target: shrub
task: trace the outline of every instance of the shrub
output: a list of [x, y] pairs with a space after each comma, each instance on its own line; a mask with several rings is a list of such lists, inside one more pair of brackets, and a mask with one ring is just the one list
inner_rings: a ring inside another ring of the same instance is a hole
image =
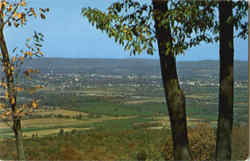
[[61, 128], [58, 134], [59, 136], [64, 135], [64, 129]]
[[[191, 149], [192, 154], [194, 158], [194, 160], [213, 160], [215, 155], [216, 139], [215, 129], [212, 128], [209, 124], [205, 123], [202, 123], [193, 128], [189, 128], [188, 131], [189, 144]], [[173, 153], [172, 144], [173, 144], [172, 140], [171, 135], [168, 135], [166, 140], [167, 144], [165, 145], [163, 149], [163, 153], [165, 160], [173, 160]]]

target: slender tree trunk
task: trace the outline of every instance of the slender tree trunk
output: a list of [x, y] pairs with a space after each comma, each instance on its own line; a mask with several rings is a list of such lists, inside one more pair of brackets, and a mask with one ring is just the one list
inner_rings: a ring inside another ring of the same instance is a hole
[[232, 1], [220, 1], [219, 4], [219, 15], [220, 31], [219, 35], [220, 37], [219, 43], [220, 42], [220, 76], [219, 99], [219, 113], [217, 127], [216, 150], [216, 160], [220, 161], [225, 160], [231, 160], [231, 154], [232, 148], [231, 150], [232, 137], [233, 115], [233, 81], [234, 83], [233, 77], [234, 63], [233, 32], [233, 26], [231, 22], [228, 22], [228, 18], [233, 16], [232, 7]]
[[[185, 101], [185, 97], [183, 92], [180, 87], [177, 73], [176, 68], [176, 61], [175, 56], [171, 53], [166, 53], [166, 43], [172, 41], [170, 27], [166, 28], [167, 27], [159, 24], [164, 19], [163, 15], [168, 11], [167, 0], [152, 0], [154, 9], [154, 16], [156, 33], [159, 52], [161, 69], [163, 83], [165, 92], [165, 96], [168, 107], [169, 114], [173, 141], [174, 160], [192, 160], [191, 153], [189, 146], [187, 134], [187, 125], [186, 116]], [[169, 26], [171, 25], [166, 25]]]
[[21, 128], [21, 120], [15, 115], [16, 111], [16, 95], [14, 83], [14, 76], [10, 69], [10, 61], [6, 43], [3, 32], [3, 28], [1, 28], [0, 31], [0, 45], [2, 57], [3, 57], [2, 62], [6, 78], [7, 84], [7, 88], [9, 96], [9, 102], [11, 107], [12, 113], [13, 125], [12, 129], [13, 129], [16, 140], [17, 158], [19, 160], [25, 160], [24, 150], [23, 146], [23, 142], [22, 140], [23, 138]]
[[16, 141], [16, 145], [18, 160], [25, 160], [25, 157], [23, 145], [23, 137], [21, 129], [21, 121], [22, 120], [18, 119], [12, 122], [17, 125], [15, 126], [17, 127], [13, 127], [13, 128], [15, 135]]

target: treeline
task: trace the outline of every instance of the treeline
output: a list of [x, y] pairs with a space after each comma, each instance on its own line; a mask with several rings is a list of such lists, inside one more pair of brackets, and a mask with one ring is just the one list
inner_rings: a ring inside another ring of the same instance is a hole
[[[159, 60], [149, 59], [84, 59], [76, 58], [78, 59], [64, 58], [36, 58], [26, 62], [26, 68], [31, 67], [39, 69], [42, 74], [50, 73], [63, 74], [91, 74], [116, 75], [121, 75], [125, 76], [133, 74], [140, 76], [158, 75], [160, 76], [160, 65]], [[219, 61], [209, 60], [205, 60], [201, 61], [183, 61], [177, 62], [178, 74], [180, 77], [184, 77], [186, 79], [193, 79], [193, 78], [206, 80], [208, 76], [216, 77], [218, 80], [218, 75]], [[248, 61], [239, 61], [235, 60], [234, 74], [235, 80], [248, 80]]]

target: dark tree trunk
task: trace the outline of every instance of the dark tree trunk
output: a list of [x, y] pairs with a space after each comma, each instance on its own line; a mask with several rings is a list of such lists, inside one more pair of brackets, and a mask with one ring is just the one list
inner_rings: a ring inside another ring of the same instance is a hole
[[168, 108], [171, 126], [172, 136], [173, 140], [174, 160], [192, 160], [191, 153], [189, 146], [187, 134], [187, 125], [186, 116], [185, 101], [185, 97], [183, 92], [180, 87], [177, 73], [176, 68], [176, 61], [175, 56], [171, 53], [166, 53], [166, 43], [172, 41], [170, 27], [166, 28], [166, 25], [160, 25], [160, 22], [164, 19], [163, 15], [168, 11], [167, 0], [152, 0], [153, 4], [154, 12], [154, 17], [156, 33], [159, 52], [161, 69], [162, 77], [165, 93], [166, 100]]
[[22, 140], [23, 138], [21, 128], [21, 120], [15, 115], [16, 109], [16, 96], [14, 82], [14, 76], [12, 72], [10, 70], [10, 61], [6, 43], [3, 32], [3, 28], [1, 28], [0, 31], [0, 45], [2, 57], [3, 57], [2, 62], [7, 83], [7, 88], [9, 96], [9, 102], [11, 107], [12, 113], [13, 125], [12, 129], [13, 129], [16, 140], [17, 158], [19, 160], [25, 160], [24, 150], [23, 146], [23, 142]]
[[232, 137], [233, 115], [233, 81], [234, 83], [233, 76], [234, 63], [233, 32], [233, 27], [232, 22], [228, 22], [228, 18], [233, 16], [232, 7], [232, 1], [219, 1], [219, 20], [220, 30], [219, 34], [220, 40], [219, 39], [220, 45], [220, 76], [219, 99], [219, 113], [217, 127], [216, 150], [216, 160], [220, 161], [225, 160], [231, 160], [231, 154], [232, 148], [231, 150]]

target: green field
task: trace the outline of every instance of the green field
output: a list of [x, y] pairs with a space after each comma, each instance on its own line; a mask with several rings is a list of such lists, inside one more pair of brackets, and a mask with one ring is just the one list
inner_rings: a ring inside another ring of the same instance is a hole
[[[23, 132], [32, 132], [55, 129], [58, 131], [62, 128], [68, 129], [73, 128], [111, 129], [113, 130], [130, 129], [135, 128], [134, 124], [141, 122], [146, 123], [142, 126], [143, 128], [162, 126], [160, 125], [151, 123], [154, 117], [168, 116], [167, 106], [164, 99], [163, 88], [155, 88], [152, 90], [148, 88], [135, 89], [127, 86], [123, 87], [114, 87], [110, 88], [102, 87], [77, 90], [54, 91], [49, 89], [42, 89], [32, 96], [41, 99], [40, 110], [34, 113], [31, 118], [23, 122], [34, 122], [33, 127], [23, 127]], [[188, 122], [188, 124], [193, 126], [193, 122], [204, 122], [211, 123], [212, 126], [216, 126], [218, 106], [218, 100], [216, 92], [219, 89], [215, 88], [201, 87], [203, 88], [193, 88], [186, 91], [186, 110], [188, 118], [195, 119], [196, 121]], [[237, 127], [242, 123], [247, 124], [248, 120], [247, 95], [247, 89], [239, 88], [235, 90], [234, 122]], [[45, 122], [53, 118], [65, 120], [59, 125], [55, 122], [51, 121], [41, 126], [37, 126], [34, 119], [43, 119]], [[9, 137], [12, 135], [12, 131], [7, 127], [0, 129], [1, 138]], [[56, 107], [56, 110], [51, 109], [46, 111], [41, 112], [46, 106]], [[28, 97], [28, 93], [22, 93], [23, 98]], [[92, 96], [85, 94], [88, 93], [94, 94]], [[68, 124], [70, 121], [73, 123]], [[126, 119], [121, 119], [123, 117]]]
[[[171, 158], [172, 153], [171, 144], [171, 136], [167, 105], [165, 101], [163, 88], [149, 83], [136, 83], [141, 86], [133, 86], [135, 83], [125, 80], [120, 84], [114, 84], [110, 87], [105, 84], [90, 85], [90, 87], [71, 87], [67, 89], [61, 89], [62, 80], [58, 81], [53, 80], [49, 86], [39, 90], [31, 96], [28, 92], [23, 92], [18, 95], [22, 98], [17, 101], [20, 103], [30, 100], [32, 98], [40, 98], [40, 104], [39, 109], [30, 116], [25, 118], [22, 122], [22, 129], [25, 141], [25, 150], [29, 159], [34, 160], [132, 160], [136, 160], [139, 155], [147, 155], [148, 160], [164, 160], [164, 158]], [[215, 142], [215, 127], [217, 126], [218, 112], [218, 87], [205, 86], [201, 87], [189, 86], [182, 86], [186, 99], [187, 122], [190, 134], [192, 149], [196, 158], [211, 159], [214, 154]], [[235, 88], [234, 93], [234, 137], [233, 146], [234, 150], [233, 155], [234, 159], [244, 159], [248, 152], [245, 138], [248, 134], [246, 126], [248, 125], [248, 88]], [[16, 154], [13, 139], [14, 138], [12, 130], [2, 122], [0, 122], [0, 137], [1, 141], [0, 148], [6, 147], [2, 153], [0, 151], [0, 157], [9, 160], [15, 159]], [[206, 147], [208, 152], [201, 154], [199, 147]], [[201, 138], [206, 134], [206, 139]], [[236, 149], [242, 145], [242, 149]], [[169, 149], [166, 150], [165, 143]]]

